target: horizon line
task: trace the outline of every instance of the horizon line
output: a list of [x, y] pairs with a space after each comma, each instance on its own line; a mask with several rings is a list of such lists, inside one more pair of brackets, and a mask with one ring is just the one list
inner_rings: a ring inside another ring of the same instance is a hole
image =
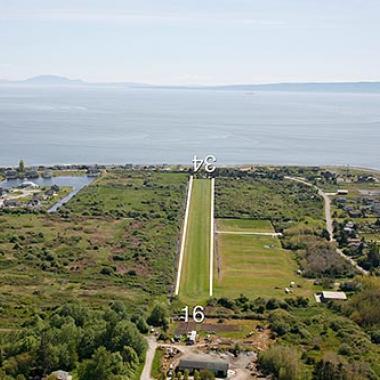
[[86, 85], [108, 85], [106, 84], [119, 85], [125, 84], [134, 85], [138, 85], [152, 87], [214, 87], [247, 86], [259, 86], [282, 85], [308, 85], [313, 84], [320, 85], [327, 84], [331, 85], [348, 84], [376, 84], [380, 83], [380, 79], [354, 80], [342, 80], [330, 81], [326, 80], [322, 81], [316, 81], [312, 80], [308, 81], [279, 81], [257, 82], [243, 82], [221, 83], [210, 84], [204, 83], [180, 83], [176, 84], [160, 83], [153, 83], [142, 81], [125, 80], [113, 81], [112, 80], [106, 81], [91, 81], [79, 78], [74, 79], [70, 77], [58, 74], [42, 74], [20, 79], [12, 79], [0, 78], [0, 84], [4, 83], [15, 84], [42, 80], [40, 81], [51, 79], [74, 84], [74, 83]]

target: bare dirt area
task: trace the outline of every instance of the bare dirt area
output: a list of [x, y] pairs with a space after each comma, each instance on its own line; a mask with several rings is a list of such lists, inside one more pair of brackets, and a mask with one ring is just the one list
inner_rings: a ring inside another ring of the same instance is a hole
[[235, 355], [228, 351], [214, 349], [210, 349], [210, 347], [205, 346], [203, 342], [193, 346], [188, 346], [180, 344], [160, 344], [158, 345], [165, 353], [162, 365], [163, 370], [166, 372], [177, 367], [181, 358], [191, 355], [207, 354], [209, 357], [225, 361], [229, 363], [228, 379], [235, 380], [265, 379], [256, 367], [257, 357], [257, 353], [253, 351], [246, 351]]
[[175, 368], [178, 364], [181, 357], [188, 355], [206, 354], [217, 359], [226, 360], [229, 364], [229, 373], [228, 378], [233, 380], [256, 379], [265, 379], [256, 367], [258, 353], [267, 349], [273, 342], [273, 338], [269, 329], [259, 325], [257, 321], [249, 320], [236, 320], [230, 319], [224, 320], [222, 324], [219, 318], [208, 318], [206, 323], [200, 324], [180, 322], [176, 323], [175, 331], [176, 335], [182, 336], [190, 331], [194, 330], [198, 332], [198, 340], [196, 345], [192, 346], [187, 346], [183, 343], [167, 344], [160, 345], [163, 347], [169, 347], [178, 351], [174, 357], [167, 356], [164, 362], [164, 368]]

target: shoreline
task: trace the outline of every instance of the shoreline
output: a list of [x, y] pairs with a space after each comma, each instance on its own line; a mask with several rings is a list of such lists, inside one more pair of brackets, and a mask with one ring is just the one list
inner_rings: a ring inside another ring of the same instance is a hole
[[[83, 171], [94, 168], [99, 169], [117, 169], [140, 170], [156, 170], [171, 171], [180, 170], [182, 171], [191, 170], [191, 164], [187, 163], [136, 163], [132, 162], [127, 164], [109, 163], [90, 163], [86, 164], [80, 163], [50, 164], [45, 164], [27, 165], [25, 169], [41, 171], [43, 170], [70, 171]], [[339, 169], [357, 170], [380, 173], [380, 168], [350, 165], [330, 164], [288, 164], [286, 163], [280, 164], [247, 162], [245, 163], [227, 163], [219, 164], [217, 168], [222, 168], [246, 170], [251, 167], [258, 168], [279, 168], [283, 167], [296, 168], [322, 168], [334, 170]], [[18, 165], [10, 166], [6, 166], [0, 165], [0, 171], [17, 170]]]

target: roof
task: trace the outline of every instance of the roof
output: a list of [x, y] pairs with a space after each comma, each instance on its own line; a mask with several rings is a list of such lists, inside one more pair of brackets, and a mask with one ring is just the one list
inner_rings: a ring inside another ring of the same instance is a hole
[[192, 355], [184, 358], [180, 360], [178, 368], [183, 369], [206, 369], [216, 371], [221, 371], [228, 372], [229, 364], [225, 361], [218, 359], [205, 355]]
[[345, 292], [335, 291], [322, 291], [322, 297], [325, 299], [331, 299], [342, 300], [346, 300], [347, 298]]
[[39, 187], [38, 185], [30, 181], [25, 180], [21, 185], [23, 187], [35, 187], [33, 188]]
[[188, 339], [193, 340], [197, 339], [196, 338], [197, 332], [193, 330], [194, 331], [189, 332], [187, 335]]
[[57, 380], [70, 380], [72, 378], [68, 372], [60, 370], [59, 370], [52, 373], [51, 374], [51, 375], [56, 377]]

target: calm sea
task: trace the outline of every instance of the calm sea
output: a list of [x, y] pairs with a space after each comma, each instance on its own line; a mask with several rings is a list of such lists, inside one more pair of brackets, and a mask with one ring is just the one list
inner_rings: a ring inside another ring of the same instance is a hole
[[28, 164], [89, 163], [190, 163], [194, 153], [200, 156], [211, 153], [217, 156], [219, 162], [228, 164], [243, 163], [304, 164], [336, 164], [380, 168], [380, 94], [314, 93], [292, 93], [229, 91], [93, 88], [18, 88], [0, 87], [0, 166], [16, 165], [21, 158]]

